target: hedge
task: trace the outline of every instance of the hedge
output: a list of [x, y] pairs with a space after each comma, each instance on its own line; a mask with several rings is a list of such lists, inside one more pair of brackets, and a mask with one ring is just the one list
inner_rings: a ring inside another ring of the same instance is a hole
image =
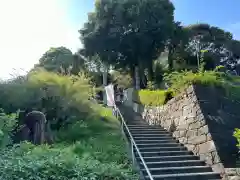
[[170, 90], [141, 90], [139, 91], [134, 91], [133, 94], [133, 101], [140, 104], [148, 106], [159, 106], [164, 104], [173, 97], [173, 92]]

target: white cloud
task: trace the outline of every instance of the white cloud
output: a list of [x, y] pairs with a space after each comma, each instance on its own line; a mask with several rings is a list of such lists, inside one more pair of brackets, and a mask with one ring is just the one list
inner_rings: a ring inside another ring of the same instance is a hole
[[65, 46], [69, 48], [74, 52], [80, 46], [80, 42], [78, 39], [78, 34], [77, 29], [71, 27], [68, 22], [65, 9], [61, 0], [0, 0], [0, 64], [1, 62], [0, 71], [0, 78], [7, 78], [12, 71], [13, 68], [17, 69], [21, 68], [28, 70], [34, 65], [46, 50], [53, 46]]

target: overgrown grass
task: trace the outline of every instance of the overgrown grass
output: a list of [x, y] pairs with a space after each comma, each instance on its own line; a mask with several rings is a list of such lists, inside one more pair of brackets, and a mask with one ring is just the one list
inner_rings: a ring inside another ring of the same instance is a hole
[[117, 120], [108, 114], [107, 116], [104, 112], [110, 112], [106, 109], [101, 109], [105, 115], [105, 119], [90, 119], [82, 121], [76, 120], [71, 124], [61, 129], [56, 134], [56, 143], [50, 146], [45, 145], [37, 146], [27, 143], [23, 143], [19, 146], [16, 146], [0, 151], [0, 180], [17, 180], [21, 179], [40, 180], [76, 180], [80, 179], [93, 180], [127, 180], [138, 179], [132, 168], [127, 156], [125, 143], [120, 132]]
[[188, 87], [193, 84], [199, 84], [209, 86], [220, 87], [225, 89], [226, 90], [226, 94], [227, 96], [231, 96], [235, 99], [240, 99], [240, 90], [239, 85], [240, 79], [239, 77], [235, 77], [222, 72], [214, 71], [203, 71], [205, 72], [200, 71], [196, 73], [194, 73], [191, 71], [184, 71], [180, 72], [174, 72], [170, 74], [165, 74], [164, 79], [170, 86], [169, 89], [165, 90], [141, 90], [137, 92], [134, 92], [133, 98], [135, 102], [141, 103], [141, 104], [149, 106], [156, 106], [165, 104], [168, 100], [182, 92], [182, 91]]
[[16, 124], [15, 117], [4, 114], [0, 117], [0, 144], [5, 147], [0, 150], [0, 180], [19, 180], [23, 179], [36, 180], [127, 180], [138, 179], [135, 174], [127, 156], [126, 149], [126, 143], [122, 138], [118, 121], [113, 117], [110, 109], [104, 108], [88, 99], [94, 94], [96, 89], [91, 85], [86, 77], [82, 76], [67, 76], [41, 70], [29, 74], [25, 77], [15, 79], [12, 81], [0, 83], [0, 107], [4, 109], [7, 113], [15, 112], [19, 109], [24, 110], [30, 107], [46, 111], [47, 119], [52, 126], [52, 132], [55, 142], [50, 146], [45, 145], [37, 146], [28, 143], [24, 143], [10, 147], [5, 145], [12, 145], [9, 134], [13, 129]]

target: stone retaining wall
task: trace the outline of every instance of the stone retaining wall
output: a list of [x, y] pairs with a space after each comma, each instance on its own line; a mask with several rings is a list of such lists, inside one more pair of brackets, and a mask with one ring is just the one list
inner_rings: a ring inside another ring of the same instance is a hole
[[[226, 98], [222, 89], [200, 86], [191, 86], [184, 92], [171, 100], [165, 105], [161, 107], [142, 107], [138, 105], [134, 105], [135, 110], [138, 109], [142, 109], [142, 117], [151, 124], [155, 124], [160, 125], [172, 133], [174, 137], [175, 137], [191, 151], [196, 155], [200, 156], [201, 159], [205, 161], [208, 165], [212, 167], [213, 171], [221, 173], [224, 179], [235, 179], [237, 174], [236, 163], [236, 157], [238, 150], [236, 147], [236, 139], [232, 136], [235, 127], [240, 128], [240, 105]], [[225, 175], [229, 173], [229, 176]]]

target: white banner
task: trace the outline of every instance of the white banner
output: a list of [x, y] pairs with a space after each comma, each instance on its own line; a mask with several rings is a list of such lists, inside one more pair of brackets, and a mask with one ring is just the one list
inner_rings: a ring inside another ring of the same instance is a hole
[[107, 86], [105, 86], [105, 88], [107, 99], [107, 105], [111, 107], [115, 106], [114, 93], [114, 89], [112, 84], [111, 84]]

